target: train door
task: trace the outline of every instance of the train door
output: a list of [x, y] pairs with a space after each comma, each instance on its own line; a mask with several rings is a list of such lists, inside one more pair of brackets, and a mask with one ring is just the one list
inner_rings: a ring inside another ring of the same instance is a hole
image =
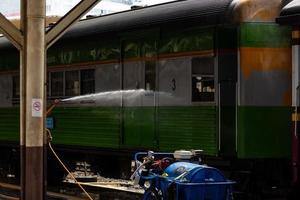
[[228, 156], [230, 156], [235, 155], [236, 151], [236, 83], [230, 80], [221, 80], [219, 84], [219, 121], [219, 127], [220, 151], [221, 155]]
[[224, 53], [218, 56], [218, 63], [219, 95], [219, 150], [221, 155], [228, 156], [232, 156], [236, 155], [236, 134], [237, 104], [237, 56], [236, 52], [227, 52], [229, 53]]
[[156, 146], [155, 139], [155, 97], [154, 99], [155, 91], [155, 78], [156, 64], [155, 59], [150, 58], [146, 59], [142, 50], [146, 42], [136, 39], [128, 41], [124, 41], [122, 45], [123, 59], [123, 95], [122, 99], [123, 113], [123, 146], [130, 148], [135, 148], [152, 149]]
[[237, 37], [238, 39], [237, 31], [236, 27], [226, 26], [217, 28], [216, 35], [216, 41], [218, 49], [216, 49], [216, 61], [217, 63], [216, 68], [218, 80], [218, 93], [219, 127], [219, 153], [224, 156], [235, 156], [237, 151], [237, 90], [237, 79], [238, 57], [237, 46], [238, 48]]
[[196, 143], [194, 148], [198, 147], [203, 150], [205, 154], [210, 155], [216, 155], [218, 150], [217, 135], [218, 115], [216, 103], [216, 67], [215, 58], [212, 53], [198, 57], [193, 57], [191, 65], [192, 69], [191, 83], [192, 83], [191, 87], [192, 93], [191, 97], [193, 109], [193, 116], [196, 120], [193, 124], [194, 130], [193, 139]]
[[160, 151], [172, 151], [183, 148], [188, 149], [194, 144], [191, 129], [193, 129], [192, 117], [190, 103], [190, 97], [191, 91], [187, 88], [190, 88], [190, 68], [191, 62], [189, 58], [183, 57], [179, 58], [161, 58], [159, 62], [158, 74], [159, 74], [157, 103], [158, 101], [158, 118], [159, 144]]
[[8, 75], [1, 75], [0, 78], [0, 91], [1, 95], [0, 100], [0, 107], [11, 107], [14, 102], [17, 102], [18, 104], [19, 98], [19, 76], [15, 75], [14, 76]]

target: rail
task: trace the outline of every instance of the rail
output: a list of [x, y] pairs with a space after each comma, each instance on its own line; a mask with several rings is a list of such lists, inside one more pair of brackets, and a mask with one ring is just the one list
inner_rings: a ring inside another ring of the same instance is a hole
[[[47, 191], [47, 196], [53, 198], [55, 198], [65, 200], [83, 200], [87, 198], [81, 198], [64, 194]], [[17, 194], [21, 191], [21, 187], [19, 185], [15, 185], [6, 183], [0, 182], [0, 190], [5, 190], [11, 192], [9, 193], [13, 193], [17, 196], [19, 195]], [[0, 191], [0, 199], [9, 200], [20, 200], [20, 198], [18, 197], [11, 196], [6, 194], [2, 194]]]

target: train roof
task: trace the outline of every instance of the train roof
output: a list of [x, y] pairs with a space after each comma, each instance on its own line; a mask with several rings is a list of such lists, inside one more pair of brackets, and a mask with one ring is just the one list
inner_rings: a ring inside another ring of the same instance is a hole
[[147, 27], [155, 25], [170, 23], [179, 23], [183, 21], [194, 21], [200, 25], [205, 25], [225, 23], [229, 20], [227, 16], [228, 10], [232, 1], [233, 0], [182, 0], [169, 3], [132, 10], [110, 15], [95, 18], [87, 20], [82, 20], [67, 32], [64, 38], [73, 37], [110, 32], [115, 32], [134, 29], [142, 27]]
[[294, 25], [299, 25], [300, 23], [300, 0], [293, 0], [285, 6], [283, 7], [280, 13], [280, 15], [276, 20], [279, 24]]
[[[199, 26], [220, 24], [229, 22], [230, 5], [233, 0], [181, 0], [173, 2], [166, 3], [122, 12], [89, 19], [79, 21], [64, 35], [62, 39], [67, 39], [111, 32], [117, 32], [131, 30], [139, 28], [169, 23], [192, 22], [196, 22]], [[6, 38], [2, 37], [0, 40], [0, 49], [11, 46]]]

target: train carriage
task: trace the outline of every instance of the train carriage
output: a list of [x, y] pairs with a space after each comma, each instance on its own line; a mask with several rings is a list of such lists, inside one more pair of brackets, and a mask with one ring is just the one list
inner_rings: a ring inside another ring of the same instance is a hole
[[[178, 149], [203, 149], [205, 155], [232, 160], [272, 160], [280, 163], [290, 157], [291, 123], [291, 82], [292, 72], [290, 35], [292, 27], [276, 25], [275, 20], [286, 1], [276, 0], [272, 1], [254, 0], [188, 0], [163, 4], [80, 21], [47, 51], [47, 93], [49, 101], [57, 98], [65, 99], [86, 94], [84, 98], [67, 101], [56, 107], [51, 116], [54, 120], [53, 143], [60, 149], [84, 152], [114, 152], [114, 156], [122, 152], [128, 155], [132, 152], [143, 149], [151, 149], [161, 151], [172, 151]], [[18, 143], [19, 125], [19, 54], [5, 38], [0, 38], [0, 45], [0, 139], [3, 146]], [[97, 94], [89, 99], [87, 94]]]

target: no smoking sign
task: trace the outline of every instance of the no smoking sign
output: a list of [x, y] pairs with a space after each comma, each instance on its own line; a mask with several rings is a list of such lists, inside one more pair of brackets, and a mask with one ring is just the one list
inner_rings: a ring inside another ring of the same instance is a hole
[[42, 117], [42, 105], [43, 107], [42, 103], [42, 99], [32, 99], [32, 117]]

